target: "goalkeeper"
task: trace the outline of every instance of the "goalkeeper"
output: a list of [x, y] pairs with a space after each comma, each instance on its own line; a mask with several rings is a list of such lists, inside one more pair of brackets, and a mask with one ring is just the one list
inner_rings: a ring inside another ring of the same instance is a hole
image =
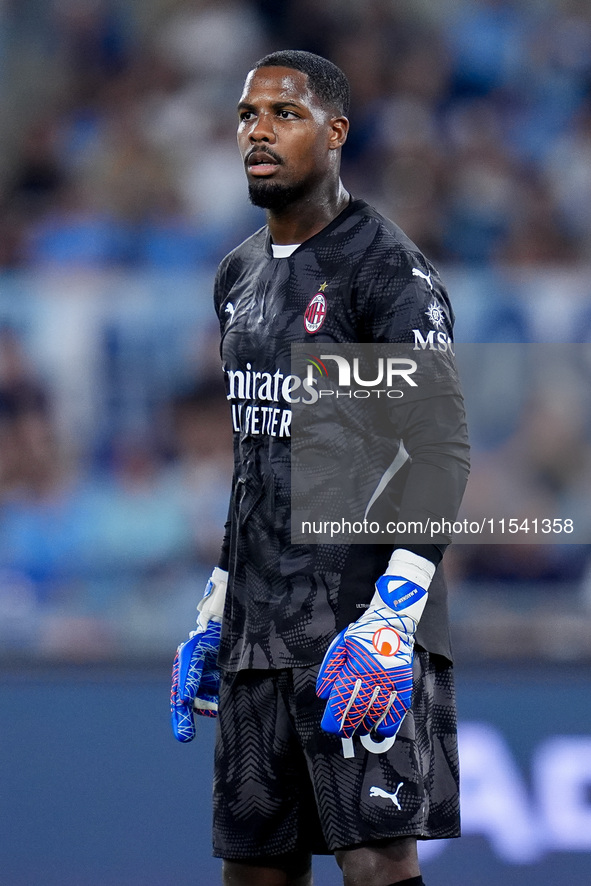
[[[344, 886], [422, 885], [416, 841], [459, 836], [458, 770], [455, 708], [445, 586], [440, 564], [447, 540], [421, 544], [399, 537], [392, 544], [293, 544], [291, 538], [290, 409], [301, 380], [289, 374], [291, 344], [407, 343], [438, 358], [446, 396], [412, 400], [398, 408], [391, 428], [392, 470], [385, 464], [377, 486], [389, 519], [456, 518], [468, 471], [468, 449], [462, 401], [451, 357], [453, 312], [437, 272], [396, 225], [346, 191], [340, 179], [340, 153], [348, 132], [348, 83], [342, 71], [323, 58], [296, 50], [265, 56], [248, 75], [238, 109], [238, 139], [252, 203], [265, 209], [267, 224], [221, 261], [213, 293], [221, 330], [221, 352], [234, 433], [235, 472], [222, 555], [199, 606], [196, 630], [179, 648], [173, 669], [172, 712], [174, 733], [183, 742], [195, 736], [195, 714], [218, 715], [214, 783], [213, 852], [223, 859], [224, 886], [311, 886], [311, 855], [332, 852], [342, 871]], [[367, 455], [369, 469], [380, 466], [377, 453]]]

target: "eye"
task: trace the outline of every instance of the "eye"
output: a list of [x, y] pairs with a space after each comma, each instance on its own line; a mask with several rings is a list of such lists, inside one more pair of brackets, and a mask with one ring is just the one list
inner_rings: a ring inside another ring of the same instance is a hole
[[253, 115], [253, 111], [244, 110], [239, 113], [239, 121], [244, 122], [245, 122], [251, 119]]
[[294, 112], [286, 109], [282, 109], [278, 111], [278, 116], [282, 119], [284, 119], [297, 118], [297, 114]]

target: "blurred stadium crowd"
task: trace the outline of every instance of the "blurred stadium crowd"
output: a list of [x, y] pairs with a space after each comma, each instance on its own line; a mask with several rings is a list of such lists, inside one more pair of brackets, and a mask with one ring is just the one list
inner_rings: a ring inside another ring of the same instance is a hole
[[[288, 46], [327, 54], [348, 73], [353, 87], [352, 130], [344, 157], [344, 184], [395, 220], [444, 272], [458, 314], [458, 335], [465, 341], [591, 341], [591, 7], [586, 0], [284, 0], [140, 0], [0, 0], [0, 605], [0, 649], [77, 659], [168, 653], [190, 627], [194, 606], [217, 555], [227, 503], [231, 459], [229, 418], [223, 394], [211, 297], [211, 280], [220, 257], [263, 222], [249, 203], [235, 140], [235, 107], [246, 70], [265, 52]], [[589, 544], [540, 546], [464, 545], [449, 553], [458, 648], [467, 655], [591, 657]], [[591, 473], [589, 378], [591, 364], [584, 350], [575, 375], [557, 388], [540, 387], [527, 403], [515, 401], [512, 381], [495, 366], [496, 394], [475, 398], [475, 481], [466, 503], [473, 509], [504, 494], [529, 514], [576, 516], [589, 528]], [[564, 610], [561, 643], [549, 643], [547, 623], [559, 599]]]

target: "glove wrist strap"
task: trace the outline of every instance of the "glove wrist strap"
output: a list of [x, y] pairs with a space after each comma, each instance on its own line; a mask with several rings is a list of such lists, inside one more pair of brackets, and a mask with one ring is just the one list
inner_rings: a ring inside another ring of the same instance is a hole
[[387, 567], [385, 571], [385, 575], [395, 575], [406, 579], [426, 590], [428, 589], [436, 569], [435, 565], [430, 561], [425, 558], [405, 549], [397, 548], [392, 554]]
[[199, 612], [198, 623], [205, 626], [211, 618], [215, 617], [221, 620], [223, 616], [228, 577], [228, 573], [218, 567], [215, 567], [209, 580], [206, 587], [204, 596], [197, 606]]
[[403, 613], [411, 617], [415, 624], [415, 629], [421, 617], [427, 601], [428, 589], [435, 570], [434, 564], [424, 558], [404, 549], [396, 549], [392, 555], [385, 573], [376, 581], [376, 591], [370, 607], [377, 607], [384, 604], [397, 614]]

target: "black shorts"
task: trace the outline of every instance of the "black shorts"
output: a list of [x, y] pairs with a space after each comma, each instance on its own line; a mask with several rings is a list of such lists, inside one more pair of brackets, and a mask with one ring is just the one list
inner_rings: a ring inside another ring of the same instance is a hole
[[446, 659], [415, 650], [413, 703], [395, 739], [373, 740], [367, 736], [346, 740], [323, 732], [319, 725], [326, 703], [315, 696], [317, 667], [270, 671], [243, 671], [222, 675], [215, 758], [213, 843], [215, 856], [236, 860], [298, 852], [320, 854], [373, 841], [404, 836], [431, 839], [459, 836], [458, 764], [455, 698], [452, 667]]

